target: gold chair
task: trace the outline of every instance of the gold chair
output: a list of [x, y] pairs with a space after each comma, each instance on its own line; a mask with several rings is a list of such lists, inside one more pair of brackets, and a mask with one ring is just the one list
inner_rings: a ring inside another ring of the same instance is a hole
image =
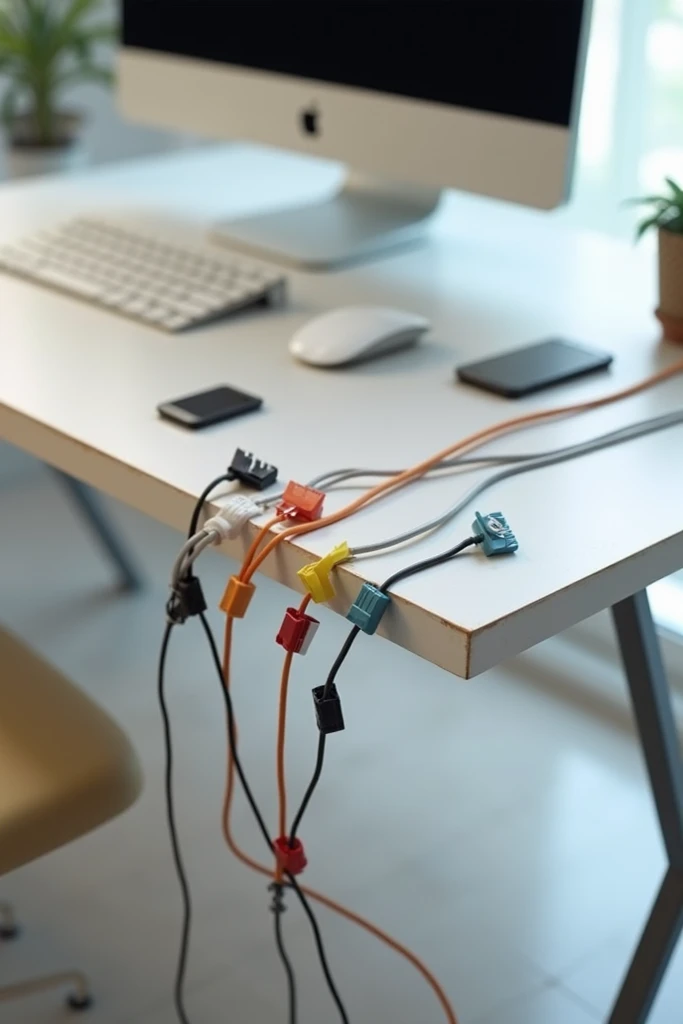
[[[107, 714], [71, 682], [16, 638], [0, 628], [0, 876], [88, 833], [129, 808], [141, 791], [141, 776], [137, 758], [126, 736]], [[0, 1003], [55, 987], [70, 986], [68, 1005], [74, 1009], [85, 1009], [92, 1002], [87, 981], [79, 971], [70, 971], [0, 987]], [[18, 932], [11, 907], [0, 903], [0, 940], [14, 937]]]

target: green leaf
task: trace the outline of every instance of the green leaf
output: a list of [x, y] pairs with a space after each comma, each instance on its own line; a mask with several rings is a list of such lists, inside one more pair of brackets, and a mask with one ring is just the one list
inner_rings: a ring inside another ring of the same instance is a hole
[[665, 180], [667, 184], [670, 188], [673, 194], [674, 198], [677, 203], [683, 203], [683, 190], [672, 178], [666, 177]]
[[93, 82], [109, 86], [114, 83], [115, 77], [114, 72], [110, 68], [89, 63], [83, 63], [65, 72], [57, 78], [55, 83], [57, 88], [62, 88], [71, 86], [80, 82]]
[[11, 53], [19, 56], [24, 54], [26, 49], [25, 42], [21, 35], [7, 14], [0, 10], [0, 52]]
[[55, 104], [54, 93], [67, 71], [69, 84], [81, 80], [111, 82], [111, 74], [95, 63], [93, 50], [97, 43], [115, 40], [118, 34], [115, 24], [98, 18], [90, 25], [90, 16], [98, 9], [109, 10], [109, 4], [101, 0], [0, 0], [0, 48], [1, 70], [10, 81], [21, 82], [21, 89], [28, 89], [35, 98], [30, 102], [39, 104], [44, 110]]
[[23, 32], [27, 61], [31, 62], [37, 74], [43, 72], [49, 66], [52, 56], [51, 43], [54, 32], [54, 23], [47, 6], [43, 0], [24, 0], [26, 11]]
[[119, 33], [116, 26], [100, 24], [96, 26], [87, 28], [74, 32], [64, 49], [73, 52], [78, 59], [92, 61], [92, 50], [98, 43], [117, 41]]
[[77, 29], [88, 14], [101, 4], [101, 0], [71, 0], [63, 16], [60, 21], [59, 28], [55, 35], [53, 43], [56, 52], [68, 45], [73, 32]]
[[647, 231], [656, 226], [660, 226], [661, 218], [659, 214], [643, 220], [639, 225], [636, 232], [636, 241], [639, 241]]
[[93, 43], [86, 33], [80, 33], [73, 36], [68, 47], [80, 61], [85, 62], [90, 61]]
[[18, 16], [20, 13], [15, 0], [0, 0], [0, 17], [11, 26], [13, 31], [19, 31], [20, 23]]
[[82, 35], [87, 37], [92, 42], [117, 42], [120, 38], [120, 31], [119, 27], [115, 22], [103, 23], [87, 26], [82, 31]]
[[84, 80], [98, 83], [108, 86], [112, 85], [115, 79], [115, 75], [111, 68], [96, 66], [87, 66], [78, 69], [77, 73]]
[[661, 226], [666, 229], [666, 230], [676, 234], [683, 234], [683, 211], [681, 213], [665, 222]]
[[44, 2], [40, 0], [22, 0], [23, 6], [25, 10], [25, 14], [28, 20], [27, 24], [35, 28], [37, 26], [39, 27], [46, 22], [48, 14], [48, 9]]
[[671, 198], [659, 195], [623, 199], [623, 206], [654, 205], [667, 205], [671, 203]]

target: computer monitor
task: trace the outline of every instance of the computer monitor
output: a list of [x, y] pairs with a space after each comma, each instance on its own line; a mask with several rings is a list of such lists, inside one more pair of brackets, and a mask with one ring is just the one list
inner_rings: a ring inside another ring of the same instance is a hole
[[558, 205], [569, 195], [591, 0], [123, 0], [123, 45], [120, 57], [120, 102], [124, 113], [137, 120], [219, 138], [243, 138], [343, 161], [349, 169], [343, 188], [327, 201], [225, 224], [219, 233], [233, 246], [309, 268], [324, 268], [386, 250], [416, 238], [437, 205], [442, 187], [452, 187], [546, 209]]

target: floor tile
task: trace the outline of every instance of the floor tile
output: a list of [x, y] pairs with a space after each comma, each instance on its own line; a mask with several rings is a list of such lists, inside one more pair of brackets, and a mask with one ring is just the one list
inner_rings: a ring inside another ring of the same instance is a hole
[[568, 993], [557, 987], [549, 987], [500, 1007], [494, 1012], [476, 1020], [472, 1024], [597, 1024], [601, 1018], [574, 998]]
[[[602, 1018], [606, 1019], [622, 981], [640, 933], [640, 922], [637, 927], [616, 935], [565, 975], [562, 980], [565, 985], [598, 1011]], [[647, 1024], [679, 1024], [682, 1018], [683, 994], [683, 946], [679, 944], [679, 948], [674, 955], [667, 971], [658, 997]]]

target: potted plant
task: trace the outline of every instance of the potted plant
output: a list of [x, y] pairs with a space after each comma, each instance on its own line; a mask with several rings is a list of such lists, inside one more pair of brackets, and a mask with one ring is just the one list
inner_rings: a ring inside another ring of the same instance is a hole
[[649, 213], [639, 225], [637, 235], [639, 239], [650, 229], [658, 228], [659, 264], [659, 282], [660, 300], [656, 315], [663, 325], [665, 338], [683, 344], [683, 189], [673, 180], [667, 177], [666, 182], [669, 191], [661, 195], [646, 197], [636, 201], [650, 207]]
[[116, 27], [107, 14], [111, 9], [111, 0], [0, 0], [0, 93], [3, 97], [0, 112], [7, 140], [10, 171], [16, 173], [43, 173], [68, 166], [77, 158], [83, 115], [79, 112], [64, 106], [64, 96], [70, 88], [84, 82], [108, 84], [112, 81], [112, 70], [100, 61], [99, 44], [110, 42], [117, 37]]

